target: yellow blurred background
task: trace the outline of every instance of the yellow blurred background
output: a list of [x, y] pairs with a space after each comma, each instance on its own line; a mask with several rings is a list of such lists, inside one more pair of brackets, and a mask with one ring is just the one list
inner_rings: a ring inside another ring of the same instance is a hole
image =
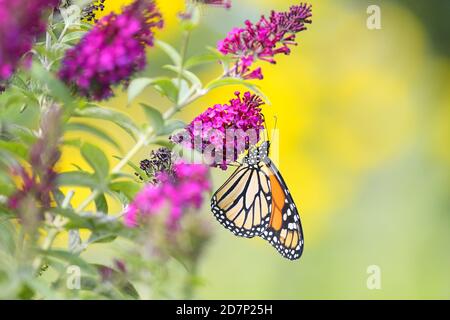
[[[449, 178], [450, 63], [449, 55], [435, 49], [426, 25], [403, 1], [380, 2], [382, 30], [369, 30], [366, 26], [368, 1], [311, 0], [313, 7], [313, 24], [298, 36], [299, 43], [290, 56], [278, 56], [277, 65], [261, 64], [266, 79], [258, 83], [272, 102], [272, 106], [265, 106], [264, 113], [269, 122], [276, 114], [280, 132], [279, 167], [299, 207], [305, 235], [305, 251], [300, 261], [286, 261], [269, 245], [262, 240], [237, 238], [217, 224], [207, 205], [202, 212], [210, 221], [216, 235], [202, 260], [200, 275], [205, 282], [198, 290], [197, 298], [307, 299], [312, 298], [360, 299], [407, 298], [450, 298], [450, 227]], [[283, 0], [234, 0], [232, 9], [204, 8], [202, 26], [194, 31], [188, 55], [205, 52], [207, 46], [214, 46], [233, 26], [242, 26], [245, 19], [255, 20], [272, 9], [283, 10], [299, 2]], [[158, 4], [163, 13], [166, 25], [156, 36], [178, 48], [181, 41], [176, 14], [183, 10], [184, 0], [159, 0]], [[137, 119], [144, 119], [137, 103], [145, 102], [162, 110], [169, 104], [153, 92], [144, 93], [132, 106], [126, 107], [126, 94], [118, 90], [117, 97], [104, 104], [126, 112]], [[209, 94], [181, 113], [180, 118], [188, 121], [212, 104], [227, 102], [238, 87], [228, 87]], [[149, 49], [149, 75], [159, 74], [167, 59], [157, 48]], [[380, 266], [382, 288], [373, 290], [367, 288], [367, 268], [372, 265]], [[220, 66], [209, 65], [195, 70], [204, 79], [211, 80], [220, 72]], [[66, 170], [73, 163], [83, 166], [82, 158], [68, 149], [61, 165]], [[105, 128], [127, 148], [133, 141], [114, 128]], [[125, 1], [106, 0], [106, 11], [118, 10]], [[214, 170], [215, 188], [219, 187], [228, 174]], [[100, 245], [85, 254], [87, 258], [98, 259], [103, 249]], [[111, 163], [118, 152], [107, 145], [102, 146], [111, 156]], [[138, 161], [149, 153], [150, 147], [133, 160]], [[84, 198], [86, 193], [77, 193], [78, 200]], [[104, 255], [114, 256], [114, 251]]]

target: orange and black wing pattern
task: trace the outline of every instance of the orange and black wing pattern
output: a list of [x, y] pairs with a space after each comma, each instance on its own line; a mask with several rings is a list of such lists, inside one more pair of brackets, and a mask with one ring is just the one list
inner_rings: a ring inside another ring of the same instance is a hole
[[302, 228], [298, 211], [290, 193], [280, 173], [273, 163], [268, 158], [265, 162], [266, 166], [263, 169], [269, 178], [270, 182], [272, 199], [270, 219], [267, 229], [260, 236], [270, 242], [272, 246], [276, 248], [279, 253], [284, 257], [291, 260], [299, 259], [303, 251], [304, 241]]

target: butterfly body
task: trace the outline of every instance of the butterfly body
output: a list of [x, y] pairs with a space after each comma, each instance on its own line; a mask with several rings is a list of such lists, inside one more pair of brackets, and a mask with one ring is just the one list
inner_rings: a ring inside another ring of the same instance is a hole
[[284, 180], [279, 171], [269, 157], [269, 142], [263, 142], [261, 146], [251, 149], [244, 158], [241, 164], [225, 183], [216, 192], [213, 196], [211, 202], [212, 211], [217, 220], [226, 228], [238, 236], [250, 238], [259, 236], [268, 241], [282, 256], [291, 260], [299, 259], [303, 250], [303, 234], [300, 219], [297, 209]]

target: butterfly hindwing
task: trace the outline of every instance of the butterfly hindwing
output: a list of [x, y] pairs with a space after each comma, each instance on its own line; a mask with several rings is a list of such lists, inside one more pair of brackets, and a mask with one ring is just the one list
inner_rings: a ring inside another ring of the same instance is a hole
[[300, 258], [303, 250], [304, 241], [302, 228], [298, 211], [290, 193], [279, 171], [269, 159], [265, 160], [266, 166], [264, 169], [267, 173], [271, 182], [272, 208], [269, 225], [265, 231], [260, 236], [267, 240], [284, 257], [288, 259], [293, 260]]
[[272, 203], [270, 189], [270, 180], [268, 176], [256, 166], [251, 166], [247, 164], [242, 164], [213, 196], [211, 202], [212, 211], [217, 220], [226, 228], [233, 232], [235, 235], [250, 238], [261, 234], [267, 227], [269, 223]]

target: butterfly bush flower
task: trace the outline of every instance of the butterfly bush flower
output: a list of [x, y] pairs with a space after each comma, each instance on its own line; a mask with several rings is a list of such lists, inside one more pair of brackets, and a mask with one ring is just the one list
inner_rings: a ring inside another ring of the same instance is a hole
[[36, 38], [40, 35], [45, 32], [46, 26], [46, 22], [44, 14], [47, 10], [56, 7], [60, 0], [36, 0], [32, 1], [26, 0], [0, 0], [0, 28], [1, 32], [0, 41], [0, 81], [5, 81], [11, 77], [19, 63], [23, 55], [31, 49]]
[[140, 219], [159, 215], [165, 209], [169, 210], [166, 222], [169, 229], [176, 229], [180, 220], [188, 209], [194, 208], [199, 209], [203, 202], [203, 193], [211, 190], [211, 184], [209, 180], [209, 172], [207, 166], [195, 164], [188, 164], [178, 159], [171, 167], [170, 170], [164, 170], [157, 172], [154, 183], [149, 183], [138, 193], [133, 201], [126, 209], [124, 222], [126, 226], [133, 227], [137, 226]]
[[262, 99], [258, 96], [249, 92], [245, 92], [242, 96], [240, 92], [235, 92], [236, 98], [230, 100], [229, 104], [217, 104], [209, 108], [204, 112], [198, 116], [186, 127], [184, 131], [171, 137], [172, 141], [180, 144], [186, 147], [200, 152], [207, 158], [206, 160], [214, 167], [219, 167], [226, 170], [229, 163], [237, 160], [240, 154], [251, 147], [259, 141], [260, 136], [260, 132], [264, 127], [264, 119], [261, 111]]
[[229, 72], [228, 76], [240, 77], [244, 79], [263, 79], [262, 68], [252, 68], [253, 64], [258, 60], [266, 61], [275, 64], [276, 62], [274, 58], [277, 54], [290, 54], [291, 50], [289, 46], [298, 44], [295, 41], [297, 33], [306, 29], [305, 24], [311, 23], [310, 17], [312, 16], [311, 5], [305, 4], [299, 4], [301, 5], [291, 6], [289, 11], [285, 12], [278, 12], [272, 11], [269, 17], [262, 16], [259, 21], [255, 24], [247, 20], [244, 28], [235, 28], [228, 33], [227, 37], [218, 43], [218, 50], [225, 55], [230, 55], [235, 58], [234, 65]]
[[61, 122], [62, 113], [60, 108], [56, 106], [52, 106], [44, 115], [41, 122], [40, 131], [40, 136], [31, 148], [29, 158], [30, 170], [23, 167], [16, 168], [12, 171], [20, 178], [22, 186], [8, 199], [8, 205], [11, 209], [16, 210], [24, 223], [41, 219], [45, 210], [49, 209], [51, 205], [51, 194], [56, 188], [57, 173], [55, 170], [55, 166], [60, 157], [59, 143], [62, 135]]
[[121, 83], [126, 84], [132, 75], [136, 72], [145, 69], [146, 63], [145, 46], [154, 46], [154, 36], [153, 29], [163, 27], [163, 20], [153, 0], [137, 0], [123, 9], [121, 14], [112, 13], [98, 21], [90, 32], [86, 34], [76, 46], [66, 52], [59, 74], [60, 78], [75, 88], [79, 94], [95, 100], [103, 100], [113, 96], [112, 86]]

